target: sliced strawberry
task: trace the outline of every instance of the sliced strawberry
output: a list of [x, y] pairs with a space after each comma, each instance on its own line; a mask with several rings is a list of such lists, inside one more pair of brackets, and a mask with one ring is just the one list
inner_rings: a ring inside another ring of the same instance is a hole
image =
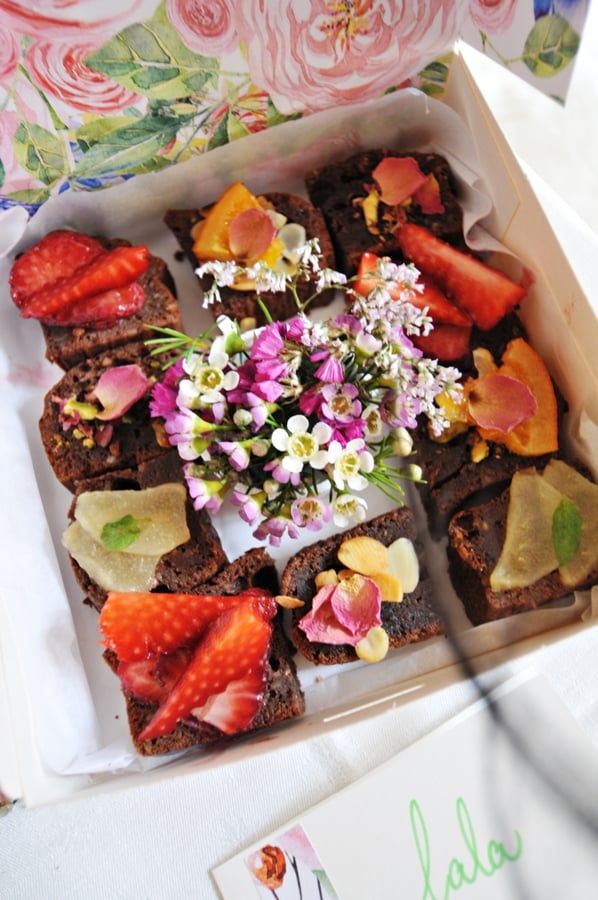
[[187, 667], [193, 652], [187, 648], [179, 648], [177, 651], [132, 662], [119, 662], [117, 673], [121, 680], [123, 689], [139, 699], [158, 705], [166, 698]]
[[143, 308], [146, 297], [145, 290], [139, 281], [121, 288], [116, 288], [76, 302], [60, 309], [44, 318], [44, 323], [50, 325], [67, 325], [71, 327], [93, 325], [97, 328], [104, 327], [119, 319], [134, 315]]
[[428, 313], [435, 323], [450, 325], [471, 329], [472, 321], [470, 316], [461, 309], [453, 302], [447, 298], [445, 294], [432, 279], [427, 277], [419, 280], [423, 287], [423, 292], [415, 292], [414, 298], [409, 299], [411, 303], [422, 310], [427, 308]]
[[105, 253], [103, 246], [96, 240], [84, 234], [69, 230], [56, 230], [49, 233], [37, 243], [29, 248], [16, 259], [12, 267], [9, 279], [12, 300], [20, 309], [36, 293], [61, 279], [70, 277], [79, 269], [87, 265], [100, 255]]
[[[453, 302], [449, 300], [437, 284], [430, 277], [424, 280], [420, 279], [419, 283], [424, 290], [415, 292], [410, 301], [416, 307], [423, 310], [427, 308], [429, 316], [436, 322], [466, 327], [471, 325], [471, 318]], [[375, 273], [380, 258], [374, 253], [366, 251], [361, 256], [356, 279], [353, 285], [354, 290], [366, 297], [376, 286], [378, 278]], [[401, 287], [390, 291], [391, 296], [398, 299], [403, 291]]]
[[[191, 662], [166, 699], [160, 706], [148, 724], [140, 733], [139, 740], [151, 740], [170, 733], [180, 721], [186, 718], [194, 709], [203, 707], [213, 695], [222, 694], [230, 683], [243, 679], [249, 674], [259, 674], [262, 679], [266, 669], [272, 630], [271, 622], [263, 613], [258, 602], [245, 601], [225, 611], [207, 627], [194, 652]], [[231, 733], [244, 730], [249, 726], [264, 697], [261, 693], [255, 697], [249, 697], [246, 702], [237, 702], [235, 714], [231, 716], [228, 726]]]
[[231, 735], [247, 729], [252, 723], [263, 702], [266, 684], [266, 667], [250, 673], [243, 678], [230, 682], [224, 691], [211, 696], [203, 707], [191, 709], [191, 713], [200, 720], [216, 727], [225, 734]]
[[490, 330], [508, 313], [513, 310], [526, 294], [526, 288], [518, 284], [502, 273], [493, 269], [480, 260], [451, 246], [433, 235], [423, 227], [411, 224], [399, 226], [395, 233], [399, 245], [406, 259], [414, 264], [424, 276], [432, 277], [452, 300], [470, 315], [481, 330]]
[[113, 651], [121, 661], [136, 661], [155, 655], [171, 652], [184, 645], [194, 643], [204, 628], [224, 611], [250, 599], [263, 606], [266, 614], [274, 614], [277, 604], [268, 592], [257, 589], [249, 589], [235, 596], [196, 594], [138, 593], [110, 592], [100, 614], [99, 626], [104, 638], [104, 645]]
[[454, 363], [467, 357], [470, 347], [471, 326], [467, 327], [443, 324], [438, 324], [427, 336], [412, 336], [413, 343], [428, 357], [435, 358], [444, 363]]
[[149, 252], [146, 246], [122, 246], [103, 253], [68, 277], [59, 279], [43, 288], [28, 298], [20, 307], [22, 316], [35, 318], [41, 321], [50, 321], [56, 314], [75, 303], [105, 292], [124, 287], [137, 280], [146, 270], [149, 264]]

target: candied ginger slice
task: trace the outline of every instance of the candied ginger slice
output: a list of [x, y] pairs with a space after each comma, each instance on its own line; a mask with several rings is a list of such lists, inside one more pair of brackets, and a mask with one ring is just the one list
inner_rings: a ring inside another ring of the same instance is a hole
[[591, 482], [572, 467], [559, 460], [552, 460], [544, 471], [543, 478], [562, 494], [569, 498], [578, 508], [582, 521], [580, 544], [578, 551], [571, 562], [560, 568], [560, 575], [564, 584], [572, 588], [584, 582], [598, 566], [598, 485]]
[[75, 521], [68, 526], [62, 537], [62, 543], [70, 554], [93, 581], [106, 591], [138, 592], [150, 591], [156, 584], [155, 571], [161, 555], [149, 556], [107, 550], [101, 543], [90, 538], [79, 522]]
[[84, 492], [78, 497], [75, 512], [75, 519], [94, 541], [102, 544], [104, 528], [130, 516], [137, 527], [137, 534], [130, 544], [117, 551], [126, 558], [137, 555], [159, 557], [191, 539], [186, 520], [186, 490], [182, 483], [166, 483], [156, 487], [139, 490], [95, 491]]
[[499, 559], [490, 577], [490, 587], [494, 592], [529, 586], [558, 568], [558, 560], [552, 538], [552, 522], [554, 513], [562, 498], [561, 491], [549, 484], [534, 468], [519, 471], [514, 476], [511, 483], [505, 540]]

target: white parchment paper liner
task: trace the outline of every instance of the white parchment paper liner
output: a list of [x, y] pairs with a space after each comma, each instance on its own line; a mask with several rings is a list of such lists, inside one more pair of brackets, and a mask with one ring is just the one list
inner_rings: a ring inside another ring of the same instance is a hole
[[[0, 263], [3, 296], [0, 311], [0, 415], [5, 437], [0, 443], [3, 512], [0, 534], [0, 613], [4, 626], [0, 637], [3, 662], [14, 676], [12, 691], [20, 678], [20, 700], [27, 710], [41, 763], [57, 774], [108, 773], [157, 767], [163, 760], [142, 760], [132, 750], [118, 682], [101, 659], [95, 613], [84, 606], [60, 541], [71, 496], [57, 483], [41, 450], [37, 428], [43, 394], [62, 374], [43, 360], [44, 346], [37, 323], [20, 320], [8, 297], [7, 280], [11, 258]], [[15, 252], [31, 244], [53, 228], [68, 227], [145, 242], [168, 261], [175, 277], [188, 331], [210, 321], [197, 302], [197, 286], [189, 266], [176, 262], [177, 245], [161, 221], [165, 209], [211, 203], [236, 177], [244, 180], [254, 191], [287, 190], [304, 193], [302, 175], [311, 168], [368, 147], [390, 146], [396, 149], [436, 149], [448, 158], [460, 186], [469, 243], [477, 249], [504, 250], [503, 262], [520, 272], [517, 260], [480, 226], [491, 209], [466, 126], [451, 109], [410, 89], [362, 107], [345, 107], [270, 130], [154, 175], [138, 177], [121, 186], [97, 193], [62, 195], [48, 202], [29, 224]], [[400, 649], [377, 666], [314, 667], [299, 660], [299, 670], [310, 714], [327, 714], [337, 703], [359, 702], [370, 693], [388, 687], [389, 693], [405, 680], [444, 668], [456, 659], [454, 647], [443, 638]], [[447, 581], [439, 548], [432, 547], [432, 565], [466, 652], [474, 657], [590, 615], [589, 595], [579, 595], [563, 604], [472, 630]], [[231, 560], [253, 543], [249, 530], [230, 509], [215, 520]], [[271, 552], [280, 563], [313, 537]], [[370, 503], [370, 515], [383, 511], [386, 505], [375, 496]], [[561, 312], [543, 309], [542, 316], [559, 316]], [[580, 424], [584, 409], [578, 408], [574, 419]], [[589, 434], [597, 426], [587, 417]]]

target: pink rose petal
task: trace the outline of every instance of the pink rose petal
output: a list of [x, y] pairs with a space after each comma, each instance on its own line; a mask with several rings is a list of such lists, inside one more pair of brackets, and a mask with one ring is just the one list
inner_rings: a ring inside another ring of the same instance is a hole
[[422, 172], [416, 160], [411, 157], [386, 157], [378, 165], [372, 173], [379, 189], [381, 198], [384, 203], [393, 206], [401, 204], [426, 184], [427, 178]]
[[532, 392], [528, 386], [514, 377], [496, 372], [478, 379], [468, 396], [468, 410], [471, 417], [478, 426], [485, 429], [507, 433], [522, 422], [534, 415], [537, 409], [537, 402]]
[[413, 194], [413, 201], [418, 204], [424, 214], [441, 214], [445, 212], [445, 208], [441, 201], [440, 187], [437, 180], [432, 173], [426, 179], [426, 183]]
[[136, 364], [117, 366], [106, 370], [98, 381], [94, 393], [104, 409], [96, 415], [97, 419], [109, 421], [121, 416], [132, 407], [134, 403], [143, 397], [151, 384], [150, 380]]
[[270, 215], [265, 211], [253, 208], [245, 210], [234, 217], [230, 223], [228, 236], [230, 250], [237, 261], [250, 264], [260, 258], [268, 249], [276, 237], [276, 228]]
[[351, 579], [321, 588], [313, 599], [312, 609], [300, 620], [299, 625], [310, 641], [332, 644], [347, 644], [354, 646], [365, 637], [372, 627], [380, 625], [381, 594], [379, 588], [371, 579], [355, 574]]

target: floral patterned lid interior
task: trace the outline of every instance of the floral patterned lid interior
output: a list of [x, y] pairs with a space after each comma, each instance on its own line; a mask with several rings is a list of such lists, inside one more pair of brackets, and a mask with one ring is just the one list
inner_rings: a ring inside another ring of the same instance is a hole
[[23, 0], [1, 0], [0, 5], [0, 181], [0, 209], [21, 206], [32, 215], [50, 197], [68, 190], [83, 191], [104, 187], [142, 173], [154, 171], [274, 125], [331, 107], [375, 98], [409, 84], [435, 96], [441, 95], [450, 66], [451, 48], [459, 36], [517, 74], [563, 101], [590, 0], [423, 0], [417, 3], [375, 0], [282, 0], [274, 5], [255, 0], [75, 0], [46, 0], [42, 4]]

